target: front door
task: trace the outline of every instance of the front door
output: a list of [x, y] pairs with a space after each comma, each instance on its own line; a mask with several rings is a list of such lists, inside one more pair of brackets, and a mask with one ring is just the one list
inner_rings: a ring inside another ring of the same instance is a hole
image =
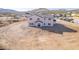
[[39, 22], [37, 26], [40, 27], [41, 27], [41, 24]]
[[43, 25], [43, 23], [41, 22], [37, 22], [35, 23], [36, 25], [34, 26], [38, 27], [42, 27]]

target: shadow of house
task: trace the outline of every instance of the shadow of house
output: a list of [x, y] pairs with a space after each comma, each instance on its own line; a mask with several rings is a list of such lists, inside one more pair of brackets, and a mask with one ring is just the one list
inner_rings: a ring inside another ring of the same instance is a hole
[[39, 28], [43, 30], [47, 30], [47, 31], [56, 33], [61, 34], [63, 34], [63, 32], [77, 32], [77, 31], [67, 27], [61, 24], [54, 24], [54, 26], [52, 27], [36, 27], [34, 28]]
[[0, 50], [4, 50], [6, 49], [0, 48]]

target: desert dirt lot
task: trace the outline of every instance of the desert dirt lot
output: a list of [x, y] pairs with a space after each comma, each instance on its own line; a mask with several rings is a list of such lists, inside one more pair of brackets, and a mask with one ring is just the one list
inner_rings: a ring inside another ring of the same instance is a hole
[[39, 49], [44, 50], [48, 50], [57, 49], [55, 50], [62, 49], [66, 49], [64, 50], [69, 49], [79, 49], [79, 25], [70, 23], [68, 22], [62, 21], [58, 21], [58, 22], [54, 27], [50, 28], [40, 28], [28, 27], [28, 25], [26, 21], [22, 21], [24, 22], [19, 22], [12, 24], [8, 26], [2, 27], [0, 29], [0, 45], [1, 49], [10, 49], [14, 50], [12, 49], [18, 49], [16, 50], [21, 49], [19, 50], [24, 49], [30, 49], [28, 50], [34, 49], [32, 50], [36, 49], [34, 50]]

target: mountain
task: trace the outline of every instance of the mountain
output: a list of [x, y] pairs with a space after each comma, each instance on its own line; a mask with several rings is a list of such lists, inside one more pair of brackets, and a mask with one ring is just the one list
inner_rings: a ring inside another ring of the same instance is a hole
[[79, 13], [79, 9], [71, 8], [37, 8], [39, 9], [30, 10], [32, 11], [27, 11], [28, 13], [35, 14], [41, 14], [39, 15], [44, 14], [54, 14], [52, 13], [57, 14], [61, 14], [69, 12], [72, 12]]
[[0, 13], [15, 13], [19, 11], [8, 9], [6, 9], [0, 8]]
[[10, 9], [8, 9], [0, 8], [0, 14], [4, 14], [7, 13], [5, 14], [10, 13], [16, 14], [21, 16], [26, 14], [27, 13], [35, 14], [40, 15], [52, 14], [55, 13], [53, 14], [58, 14], [65, 13], [69, 11], [70, 12], [79, 13], [79, 9], [76, 9], [72, 8], [74, 9], [64, 8], [42, 8], [34, 9], [30, 11], [18, 11]]
[[41, 14], [39, 15], [44, 14], [42, 15], [47, 14], [49, 14], [47, 13], [51, 11], [45, 8], [38, 8], [40, 9], [36, 9], [29, 11], [27, 11], [27, 13], [36, 14]]
[[24, 12], [16, 11], [17, 10], [8, 9], [0, 8], [0, 14], [15, 14], [19, 16], [25, 15], [24, 14]]
[[70, 10], [70, 12], [75, 13], [79, 13], [79, 9], [73, 9], [75, 10]]
[[74, 10], [74, 8], [47, 8], [50, 10], [61, 10], [59, 9], [66, 10]]
[[53, 8], [38, 8], [40, 9], [36, 9], [29, 11], [26, 12], [28, 13], [35, 14], [42, 15], [40, 14], [44, 15], [49, 14], [54, 14], [52, 13], [56, 14], [61, 13], [59, 14], [64, 13], [68, 12], [67, 11], [66, 9], [59, 9], [55, 8], [57, 9]]

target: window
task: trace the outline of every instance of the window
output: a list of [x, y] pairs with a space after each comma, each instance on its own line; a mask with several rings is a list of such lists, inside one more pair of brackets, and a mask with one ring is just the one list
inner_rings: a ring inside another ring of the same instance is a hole
[[37, 20], [40, 20], [40, 18], [37, 18]]
[[29, 19], [32, 20], [32, 18]]
[[51, 20], [51, 18], [47, 19], [50, 20]]
[[30, 25], [33, 25], [33, 23], [30, 23]]
[[25, 14], [29, 14], [31, 13], [27, 13]]
[[48, 23], [48, 25], [51, 25], [51, 23]]
[[53, 21], [56, 22], [55, 18]]
[[45, 23], [44, 24], [45, 26]]

